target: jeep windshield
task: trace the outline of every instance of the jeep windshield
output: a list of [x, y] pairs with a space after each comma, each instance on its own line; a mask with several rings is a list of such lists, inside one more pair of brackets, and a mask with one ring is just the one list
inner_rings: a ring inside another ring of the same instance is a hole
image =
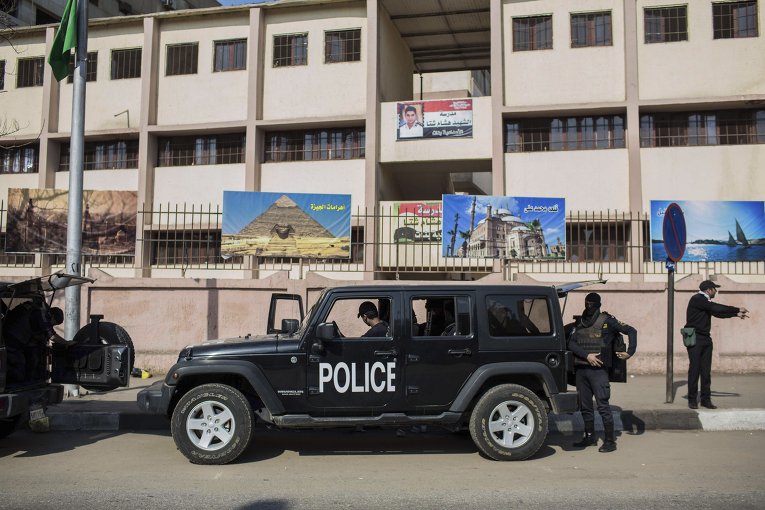
[[311, 318], [316, 309], [317, 305], [323, 301], [325, 296], [329, 289], [324, 289], [320, 294], [315, 302], [308, 311], [302, 321], [298, 329], [293, 335], [299, 338], [302, 338], [311, 320]]

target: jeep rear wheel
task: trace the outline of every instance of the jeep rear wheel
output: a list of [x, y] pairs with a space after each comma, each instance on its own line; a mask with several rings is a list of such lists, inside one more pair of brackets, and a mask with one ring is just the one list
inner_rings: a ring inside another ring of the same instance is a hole
[[536, 394], [523, 386], [512, 384], [504, 384], [492, 388], [482, 395], [472, 413], [469, 426], [472, 438], [479, 451], [493, 460], [523, 460], [535, 454], [544, 442], [548, 429], [548, 420], [547, 413], [542, 402]]
[[177, 447], [192, 463], [221, 465], [231, 462], [241, 455], [246, 449], [251, 441], [254, 418], [252, 408], [244, 395], [239, 391], [229, 386], [221, 384], [206, 384], [194, 388], [181, 397], [172, 415], [171, 428], [173, 438]]

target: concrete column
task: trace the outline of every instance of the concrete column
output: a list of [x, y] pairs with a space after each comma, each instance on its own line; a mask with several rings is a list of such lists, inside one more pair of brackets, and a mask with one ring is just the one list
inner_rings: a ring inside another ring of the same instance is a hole
[[261, 184], [261, 162], [263, 143], [263, 133], [258, 131], [258, 122], [262, 117], [263, 89], [263, 74], [265, 46], [265, 14], [262, 8], [250, 8], [247, 71], [248, 75], [247, 122], [245, 146], [245, 191], [259, 191]]
[[[491, 31], [490, 40], [491, 47], [490, 58], [490, 73], [492, 113], [491, 123], [492, 127], [492, 195], [505, 195], [506, 175], [504, 151], [503, 122], [503, 111], [505, 106], [504, 67], [504, 58], [503, 17], [502, 0], [490, 0], [490, 27]], [[493, 263], [493, 272], [497, 273], [501, 271], [501, 261], [496, 259]]]
[[[367, 0], [367, 31], [365, 45], [367, 66], [366, 70], [367, 86], [366, 92], [367, 116], [366, 120], [365, 175], [365, 211], [374, 218], [379, 196], [380, 177], [379, 150], [380, 145], [379, 141], [380, 97], [380, 86], [379, 81], [381, 74], [379, 67], [379, 18], [381, 11], [378, 0]], [[364, 242], [365, 246], [364, 267], [364, 280], [374, 280], [375, 274], [377, 252], [377, 226], [374, 220], [365, 222]]]
[[630, 263], [631, 281], [644, 281], [644, 276], [642, 272], [643, 252], [640, 248], [648, 241], [643, 235], [642, 224], [638, 220], [642, 217], [643, 205], [642, 177], [640, 151], [640, 112], [638, 46], [640, 38], [637, 29], [637, 22], [638, 10], [635, 0], [623, 0], [624, 18], [625, 64], [625, 96], [627, 108], [626, 123], [626, 144], [628, 152], [629, 202], [629, 209], [635, 220], [631, 222], [630, 237]]
[[150, 132], [150, 127], [156, 125], [158, 93], [159, 31], [159, 20], [154, 17], [148, 17], [143, 19], [144, 29], [144, 36], [141, 67], [141, 96], [139, 128], [138, 195], [138, 206], [144, 212], [139, 219], [135, 252], [135, 277], [151, 277], [151, 254], [148, 245], [138, 239], [147, 238], [146, 229], [150, 228], [152, 221], [151, 214], [146, 212], [153, 210], [154, 184], [154, 174], [157, 156], [157, 146], [156, 137]]

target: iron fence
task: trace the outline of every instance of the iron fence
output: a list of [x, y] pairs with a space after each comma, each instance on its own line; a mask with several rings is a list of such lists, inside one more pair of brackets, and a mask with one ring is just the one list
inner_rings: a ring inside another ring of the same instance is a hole
[[[310, 272], [344, 274], [346, 278], [356, 278], [371, 271], [380, 279], [428, 279], [455, 278], [473, 280], [492, 273], [500, 273], [504, 279], [512, 280], [519, 274], [637, 275], [660, 275], [666, 273], [665, 263], [652, 261], [648, 214], [612, 211], [569, 213], [566, 219], [565, 253], [554, 259], [522, 260], [473, 257], [444, 257], [442, 247], [443, 231], [440, 223], [410, 227], [403, 218], [387, 207], [372, 211], [359, 208], [352, 214], [349, 256], [345, 258], [268, 257], [251, 255], [226, 256], [221, 250], [223, 215], [219, 205], [165, 204], [137, 211], [135, 253], [83, 255], [83, 267], [133, 269], [149, 275], [152, 269], [177, 270], [182, 277], [188, 270], [219, 271], [289, 271], [303, 277]], [[57, 268], [64, 265], [65, 254], [5, 253], [7, 207], [0, 201], [1, 243], [0, 268]], [[679, 262], [676, 269], [678, 274], [765, 275], [765, 261], [739, 261], [735, 262]]]

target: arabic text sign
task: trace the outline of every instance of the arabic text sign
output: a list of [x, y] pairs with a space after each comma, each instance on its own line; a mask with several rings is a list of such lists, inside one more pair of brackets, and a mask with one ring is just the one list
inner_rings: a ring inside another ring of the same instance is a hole
[[350, 243], [351, 195], [224, 191], [222, 243], [221, 250], [223, 255], [251, 255], [277, 257], [325, 258], [350, 258]]
[[444, 230], [442, 246], [443, 255], [447, 257], [479, 257], [524, 260], [561, 259], [565, 258], [565, 199], [559, 198], [457, 195], [443, 195], [443, 216]]
[[448, 138], [473, 137], [473, 118], [472, 99], [451, 99], [449, 100], [440, 100], [398, 103], [397, 108], [397, 139]]
[[663, 226], [665, 213], [672, 202], [676, 203], [683, 212], [686, 225], [686, 247], [682, 258], [683, 262], [706, 261], [765, 261], [765, 201], [693, 201], [671, 200], [651, 200], [651, 255], [654, 262], [665, 262], [668, 257], [663, 240]]

